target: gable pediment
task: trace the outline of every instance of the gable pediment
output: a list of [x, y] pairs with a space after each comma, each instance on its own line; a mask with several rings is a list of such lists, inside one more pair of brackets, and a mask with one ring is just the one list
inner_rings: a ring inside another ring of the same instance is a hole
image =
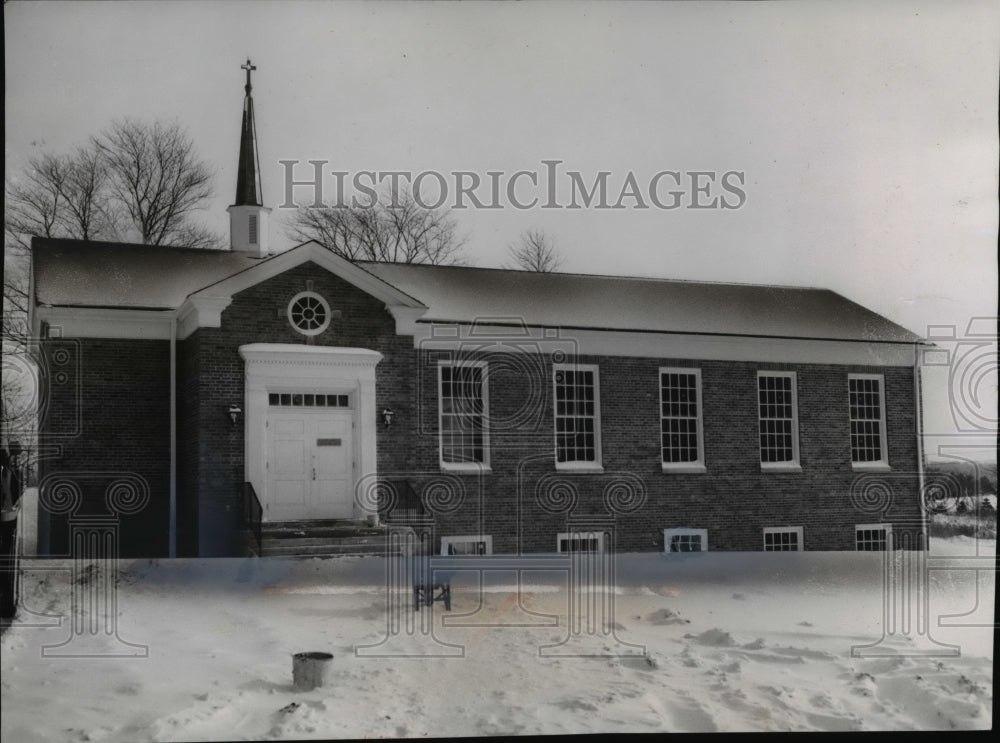
[[270, 258], [190, 294], [178, 310], [178, 337], [183, 339], [200, 327], [220, 328], [222, 314], [237, 294], [306, 264], [312, 264], [332, 274], [385, 304], [388, 309], [399, 308], [417, 315], [423, 314], [427, 309], [422, 303], [369, 272], [344, 259], [314, 241], [309, 241]]

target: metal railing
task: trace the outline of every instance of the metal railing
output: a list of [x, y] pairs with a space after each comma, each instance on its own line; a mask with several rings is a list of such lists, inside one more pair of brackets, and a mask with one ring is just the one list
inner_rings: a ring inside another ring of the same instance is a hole
[[245, 482], [243, 489], [244, 527], [248, 537], [247, 541], [251, 542], [246, 546], [251, 554], [259, 557], [262, 553], [262, 506], [251, 482]]
[[387, 523], [409, 523], [422, 520], [427, 517], [427, 512], [419, 495], [408, 480], [401, 479], [397, 480], [386, 480], [387, 490], [384, 497], [380, 498], [379, 507], [380, 520]]

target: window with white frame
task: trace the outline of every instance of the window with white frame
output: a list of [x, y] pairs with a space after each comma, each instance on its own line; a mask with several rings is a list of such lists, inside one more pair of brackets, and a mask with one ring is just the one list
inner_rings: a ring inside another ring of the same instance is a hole
[[856, 525], [856, 550], [861, 551], [885, 551], [891, 547], [891, 525], [887, 524], [869, 524], [865, 525]]
[[589, 552], [596, 553], [603, 552], [604, 548], [604, 536], [603, 532], [566, 532], [557, 534], [557, 552], [562, 553], [568, 553]]
[[851, 451], [852, 465], [861, 466], [888, 465], [886, 449], [885, 432], [884, 379], [881, 375], [850, 374], [848, 378]]
[[299, 333], [306, 336], [314, 336], [323, 332], [330, 325], [332, 314], [328, 302], [320, 295], [311, 291], [304, 291], [297, 294], [289, 301], [286, 312], [290, 324]]
[[796, 376], [794, 372], [758, 372], [759, 445], [761, 466], [765, 468], [796, 467], [799, 461], [797, 427], [797, 415]]
[[699, 369], [677, 368], [660, 368], [661, 437], [661, 461], [664, 469], [679, 469], [704, 468], [702, 423], [701, 386], [701, 373]]
[[443, 362], [439, 363], [439, 396], [440, 458], [442, 466], [449, 468], [478, 468], [489, 467], [488, 406], [487, 368], [485, 362]]
[[599, 468], [601, 464], [598, 367], [594, 365], [553, 364], [556, 468]]
[[492, 535], [474, 535], [472, 536], [454, 536], [441, 538], [441, 555], [492, 555]]
[[801, 551], [803, 548], [803, 531], [802, 527], [764, 527], [764, 551]]
[[664, 550], [668, 553], [685, 552], [708, 551], [707, 529], [675, 528], [673, 529], [664, 529]]

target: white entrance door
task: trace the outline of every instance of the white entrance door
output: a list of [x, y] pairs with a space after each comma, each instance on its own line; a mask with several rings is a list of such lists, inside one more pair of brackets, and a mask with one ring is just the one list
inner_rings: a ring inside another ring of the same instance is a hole
[[267, 473], [267, 491], [264, 498], [264, 521], [350, 518], [353, 514], [352, 494], [353, 490], [352, 411], [295, 411], [269, 412], [267, 419], [268, 452]]

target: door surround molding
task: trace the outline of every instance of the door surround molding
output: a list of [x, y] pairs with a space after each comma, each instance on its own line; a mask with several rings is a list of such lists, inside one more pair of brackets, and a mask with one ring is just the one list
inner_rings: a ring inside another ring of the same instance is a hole
[[[362, 348], [311, 346], [293, 344], [255, 344], [240, 345], [239, 352], [245, 363], [244, 429], [245, 433], [245, 478], [261, 496], [262, 503], [268, 496], [265, 464], [268, 456], [268, 442], [265, 426], [267, 418], [269, 393], [296, 391], [353, 394], [355, 465], [354, 472], [356, 483], [377, 474], [376, 435], [375, 369], [383, 355], [376, 351]], [[363, 519], [375, 513], [366, 509], [359, 498], [353, 497], [353, 518]]]

